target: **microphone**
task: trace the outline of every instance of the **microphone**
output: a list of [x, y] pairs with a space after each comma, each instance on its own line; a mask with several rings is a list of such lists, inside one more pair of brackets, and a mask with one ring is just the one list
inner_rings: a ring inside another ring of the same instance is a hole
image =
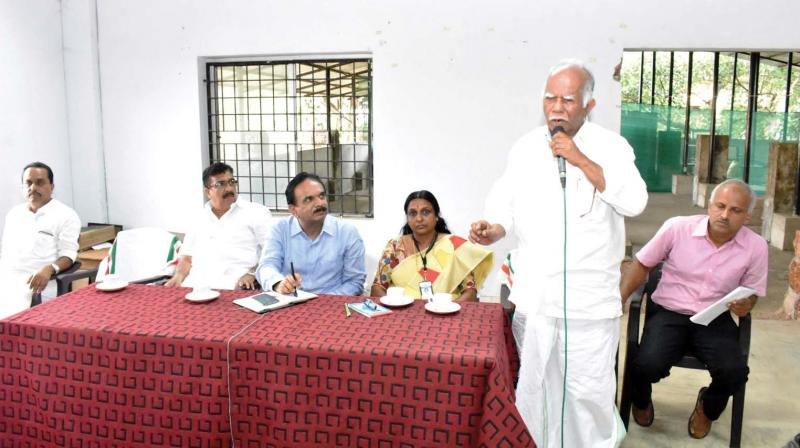
[[[561, 156], [557, 156], [557, 160], [558, 166], [559, 176], [562, 188], [565, 189], [566, 181], [566, 164], [565, 159]], [[551, 136], [555, 136], [559, 132], [566, 132], [562, 126], [555, 126], [550, 132]]]

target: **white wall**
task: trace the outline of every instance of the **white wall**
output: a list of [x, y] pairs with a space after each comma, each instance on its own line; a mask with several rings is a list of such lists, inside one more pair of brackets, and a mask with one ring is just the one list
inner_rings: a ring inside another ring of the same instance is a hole
[[74, 181], [74, 206], [84, 224], [91, 222], [101, 223], [108, 222], [105, 177], [105, 165], [102, 140], [101, 94], [100, 87], [97, 42], [96, 0], [63, 1], [62, 18], [63, 27], [64, 77], [68, 88], [66, 92], [70, 155]]
[[[426, 187], [436, 194], [453, 231], [464, 234], [469, 223], [481, 215], [486, 191], [502, 170], [508, 148], [518, 136], [540, 122], [539, 96], [547, 67], [563, 57], [579, 57], [591, 63], [597, 78], [595, 121], [611, 128], [619, 128], [619, 85], [610, 78], [624, 48], [797, 49], [800, 39], [796, 24], [800, 7], [795, 0], [756, 2], [746, 0], [596, 1], [565, 0], [555, 5], [526, 1], [342, 1], [184, 0], [104, 0], [97, 4], [102, 121], [93, 107], [73, 108], [70, 95], [70, 126], [101, 126], [107, 176], [109, 221], [127, 226], [154, 225], [185, 232], [190, 214], [203, 202], [199, 177], [203, 164], [201, 91], [198, 58], [212, 56], [371, 53], [374, 63], [375, 220], [353, 219], [367, 242], [369, 272], [388, 237], [395, 235], [403, 220], [402, 203], [409, 191]], [[44, 21], [57, 22], [57, 13], [11, 0], [0, 0], [10, 12], [44, 15], [19, 21], [2, 20], [15, 28], [49, 42], [58, 40]], [[51, 72], [56, 63], [52, 58], [17, 55], [32, 71]], [[64, 41], [92, 45], [74, 14], [64, 32], [80, 34]], [[63, 111], [54, 125], [43, 138], [64, 144]], [[84, 67], [90, 79], [90, 49], [80, 50], [80, 60], [72, 65], [73, 47], [66, 66]], [[85, 192], [87, 204], [103, 203], [100, 188]], [[93, 7], [94, 0], [62, 0], [77, 10]], [[80, 76], [68, 76], [68, 88], [88, 91]], [[12, 101], [31, 113], [38, 108], [20, 97]], [[0, 113], [4, 120], [18, 117], [7, 110]], [[14, 74], [20, 85], [30, 77]], [[89, 170], [89, 176], [100, 177], [102, 170]], [[3, 40], [0, 47], [5, 54], [9, 45]], [[501, 256], [512, 240], [497, 250]], [[91, 131], [81, 141], [93, 141]], [[9, 130], [2, 126], [3, 143]], [[96, 146], [85, 150], [96, 155]]]
[[[24, 201], [21, 178], [21, 171], [26, 164], [38, 160], [47, 164], [54, 170], [54, 196], [67, 204], [72, 204], [72, 178], [70, 164], [65, 94], [60, 2], [55, 0], [20, 1], [14, 0], [0, 0], [0, 90], [0, 158], [5, 173], [0, 179], [0, 215], [4, 217], [8, 210], [14, 205]], [[0, 222], [0, 233], [5, 223], [3, 218]]]

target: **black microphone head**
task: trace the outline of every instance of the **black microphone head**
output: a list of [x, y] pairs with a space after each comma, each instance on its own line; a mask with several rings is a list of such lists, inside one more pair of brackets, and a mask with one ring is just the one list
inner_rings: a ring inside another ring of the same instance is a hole
[[559, 132], [565, 133], [565, 131], [563, 127], [561, 126], [554, 126], [550, 131], [551, 136], [554, 136]]

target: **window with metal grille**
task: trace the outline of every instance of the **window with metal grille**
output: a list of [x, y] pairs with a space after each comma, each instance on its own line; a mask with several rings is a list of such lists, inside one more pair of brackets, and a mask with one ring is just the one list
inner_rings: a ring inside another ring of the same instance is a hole
[[265, 205], [274, 211], [286, 211], [287, 207], [284, 191], [290, 179], [300, 172], [305, 171], [317, 174], [326, 184], [330, 213], [342, 215], [358, 215], [371, 217], [373, 213], [373, 188], [371, 114], [371, 59], [348, 59], [344, 60], [321, 60], [250, 62], [206, 62], [209, 157], [211, 162], [223, 162], [232, 166], [239, 181], [239, 193], [245, 198]]

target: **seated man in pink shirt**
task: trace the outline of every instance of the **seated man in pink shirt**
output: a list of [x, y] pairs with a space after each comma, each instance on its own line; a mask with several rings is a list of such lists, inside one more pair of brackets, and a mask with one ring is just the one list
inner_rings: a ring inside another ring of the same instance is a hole
[[[746, 382], [749, 371], [739, 346], [737, 326], [730, 313], [723, 313], [707, 326], [692, 323], [689, 318], [740, 286], [752, 288], [762, 297], [766, 294], [768, 248], [765, 240], [745, 226], [755, 205], [755, 196], [748, 184], [731, 178], [719, 184], [712, 193], [707, 214], [668, 219], [652, 239], [638, 253], [622, 277], [620, 288], [623, 301], [645, 280], [650, 270], [663, 260], [662, 278], [652, 296], [638, 355], [634, 364], [632, 402], [634, 419], [640, 426], [650, 426], [654, 418], [654, 410], [651, 398], [652, 384], [669, 375], [670, 367], [682, 357], [687, 348], [691, 349], [697, 358], [707, 365], [712, 379], [711, 384], [700, 389], [695, 407], [689, 419], [688, 431], [692, 438], [704, 438], [710, 430], [711, 422], [717, 419], [726, 407], [728, 399]], [[757, 295], [729, 303], [729, 309], [738, 316], [746, 316], [756, 304]]]

